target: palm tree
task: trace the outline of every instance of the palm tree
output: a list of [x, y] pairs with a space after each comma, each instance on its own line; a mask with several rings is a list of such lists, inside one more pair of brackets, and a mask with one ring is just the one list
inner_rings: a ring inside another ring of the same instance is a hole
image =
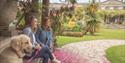
[[74, 9], [75, 5], [74, 7], [75, 3], [77, 3], [77, 0], [68, 0], [72, 5], [72, 10], [74, 10]]
[[73, 4], [77, 3], [77, 0], [69, 0], [70, 3]]
[[94, 17], [90, 16], [86, 16], [85, 21], [86, 21], [86, 25], [84, 34], [87, 34], [88, 31], [91, 35], [95, 35], [93, 34], [99, 30], [100, 23], [101, 23], [99, 18], [96, 16]]
[[62, 1], [64, 0], [58, 0], [61, 2], [68, 2], [68, 4], [71, 3], [72, 4], [72, 8], [74, 11], [74, 7], [76, 6], [74, 6], [76, 2], [77, 4], [77, 0], [66, 0]]
[[100, 22], [97, 15], [96, 14], [97, 10], [98, 12], [98, 4], [95, 3], [95, 0], [92, 0], [92, 2], [89, 2], [91, 3], [87, 6], [86, 11], [86, 18], [85, 16], [86, 25], [84, 34], [87, 34], [85, 33], [90, 32], [91, 35], [95, 35], [94, 34], [97, 30], [98, 27], [99, 29], [99, 24]]

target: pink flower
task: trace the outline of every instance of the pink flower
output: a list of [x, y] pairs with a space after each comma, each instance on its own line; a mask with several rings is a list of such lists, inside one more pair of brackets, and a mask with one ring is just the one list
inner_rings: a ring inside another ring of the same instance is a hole
[[84, 58], [82, 58], [79, 54], [75, 54], [68, 51], [58, 50], [57, 49], [54, 53], [54, 55], [55, 55], [57, 59], [61, 61], [61, 63], [85, 63]]

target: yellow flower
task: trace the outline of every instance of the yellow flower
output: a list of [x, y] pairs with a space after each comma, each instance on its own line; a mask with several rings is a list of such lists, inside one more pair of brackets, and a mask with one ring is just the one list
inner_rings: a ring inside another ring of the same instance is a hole
[[69, 21], [68, 26], [70, 28], [74, 28], [76, 26], [76, 22], [74, 21]]

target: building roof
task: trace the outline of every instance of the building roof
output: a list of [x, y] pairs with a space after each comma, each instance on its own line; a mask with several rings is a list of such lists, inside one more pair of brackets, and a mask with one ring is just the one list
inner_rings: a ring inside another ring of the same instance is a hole
[[103, 2], [102, 1], [101, 5], [123, 5], [124, 7], [125, 3], [124, 2], [116, 0], [107, 0]]
[[[48, 6], [51, 8], [61, 9], [59, 8], [62, 6], [67, 6], [67, 5], [66, 3], [52, 3]], [[87, 3], [76, 3], [78, 4], [74, 4], [76, 5], [87, 6]], [[70, 4], [68, 5], [68, 6], [72, 5]]]

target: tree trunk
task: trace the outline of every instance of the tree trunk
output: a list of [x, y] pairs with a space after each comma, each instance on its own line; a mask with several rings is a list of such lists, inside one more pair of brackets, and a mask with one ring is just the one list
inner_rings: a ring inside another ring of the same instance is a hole
[[107, 17], [108, 16], [104, 15], [104, 23], [106, 23]]
[[8, 27], [11, 21], [13, 21], [15, 19], [17, 11], [17, 0], [0, 0], [0, 36], [10, 36], [11, 34], [9, 30], [8, 31]]
[[47, 18], [49, 15], [49, 0], [43, 0], [42, 7], [42, 14], [41, 21], [42, 19], [41, 24], [44, 20], [46, 16]]
[[[43, 0], [42, 7], [42, 14], [41, 21], [42, 19], [41, 23], [41, 25], [43, 21], [44, 22], [45, 17], [49, 17], [49, 0]], [[56, 39], [56, 35], [54, 31], [53, 33], [53, 37], [54, 43], [54, 47], [57, 47]], [[52, 25], [53, 25], [53, 24], [52, 23]]]
[[32, 0], [32, 10], [31, 11], [35, 13], [35, 15], [37, 18], [38, 20], [40, 15], [39, 12], [40, 14], [39, 9], [40, 9], [39, 4], [39, 0]]

